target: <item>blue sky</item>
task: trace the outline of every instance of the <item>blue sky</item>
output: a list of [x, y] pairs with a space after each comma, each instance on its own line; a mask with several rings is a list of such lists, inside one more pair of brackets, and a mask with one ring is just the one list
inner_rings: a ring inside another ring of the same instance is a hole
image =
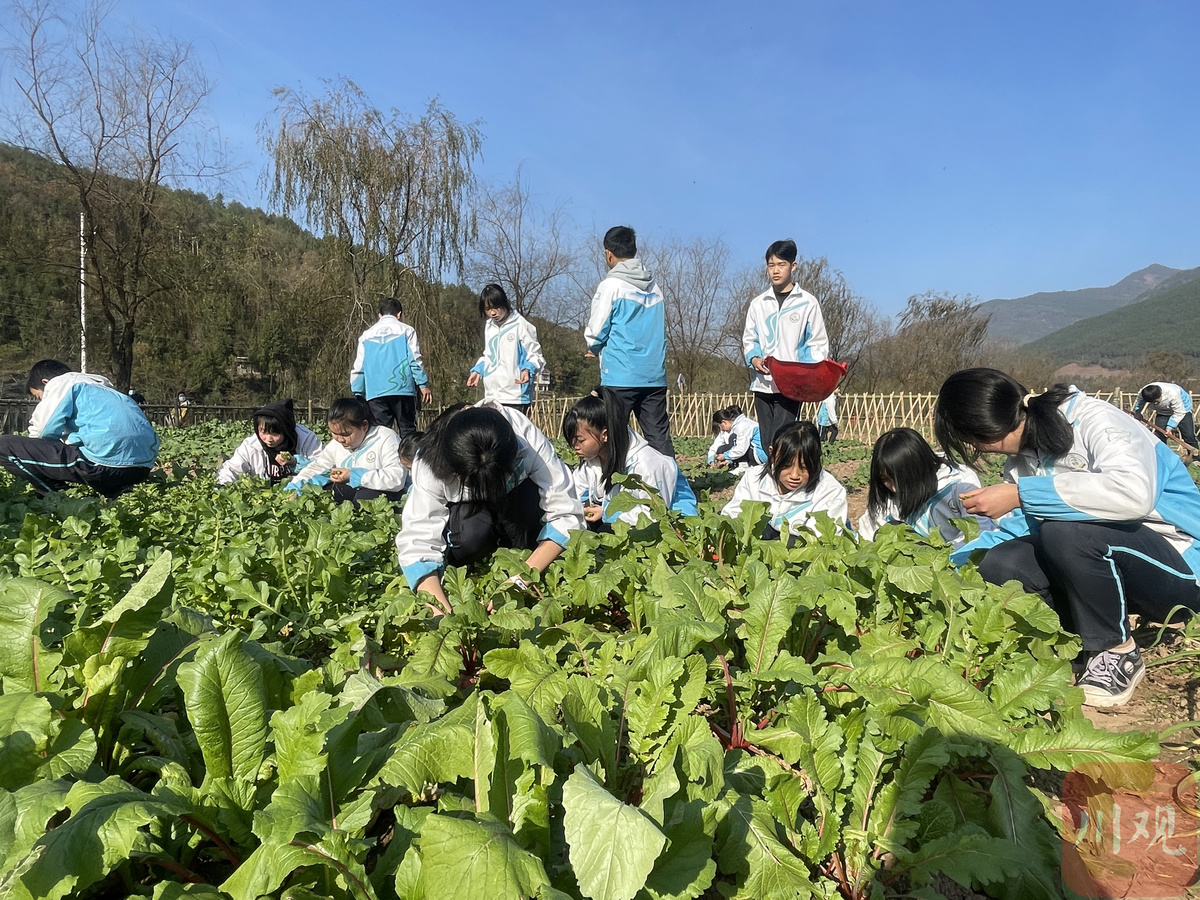
[[1180, 268], [1200, 265], [1200, 70], [1195, 51], [1200, 5], [1193, 2], [854, 2], [633, 3], [489, 2], [430, 3], [123, 0], [113, 16], [193, 42], [217, 86], [211, 110], [234, 156], [246, 165], [224, 193], [261, 206], [257, 178], [265, 163], [255, 126], [272, 111], [275, 85], [320, 89], [320, 79], [344, 75], [356, 80], [376, 105], [419, 113], [433, 95], [462, 120], [480, 120], [485, 139], [481, 177], [508, 181], [520, 164], [542, 203], [564, 203], [584, 234], [627, 222], [645, 235], [722, 236], [741, 262], [756, 262], [770, 240], [792, 236], [806, 256], [826, 255], [858, 292], [890, 315], [912, 294], [934, 289], [991, 298], [1109, 284], [1153, 261]]

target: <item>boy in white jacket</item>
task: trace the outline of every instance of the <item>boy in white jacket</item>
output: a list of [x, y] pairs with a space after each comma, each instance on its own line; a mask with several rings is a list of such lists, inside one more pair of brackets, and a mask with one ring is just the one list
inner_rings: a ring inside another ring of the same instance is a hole
[[473, 387], [483, 383], [484, 397], [527, 414], [534, 399], [535, 377], [546, 364], [534, 326], [511, 307], [508, 297], [501, 286], [493, 283], [485, 286], [480, 295], [480, 313], [485, 320], [484, 335], [485, 351], [470, 371], [466, 386]]
[[216, 477], [218, 485], [232, 484], [240, 475], [267, 479], [273, 486], [291, 477], [321, 451], [322, 443], [319, 437], [306, 427], [295, 423], [293, 400], [289, 398], [268, 404], [255, 411], [253, 418], [255, 433], [246, 438], [238, 447], [232, 456], [219, 467]]
[[[1154, 382], [1142, 387], [1133, 409], [1134, 414], [1140, 416], [1144, 407], [1148, 405], [1155, 411], [1155, 426], [1162, 431], [1176, 430], [1183, 442], [1192, 448], [1192, 458], [1196, 459], [1200, 454], [1198, 446], [1193, 410], [1193, 403], [1189, 392], [1180, 385], [1166, 382]], [[1160, 440], [1166, 442], [1163, 436], [1159, 435]]]
[[368, 405], [360, 398], [340, 398], [331, 405], [327, 419], [333, 439], [286, 485], [289, 490], [298, 491], [307, 483], [318, 484], [332, 491], [336, 500], [353, 502], [356, 506], [359, 501], [383, 496], [394, 502], [401, 500], [407, 484], [407, 472], [399, 458], [399, 439], [392, 429], [372, 424]]
[[745, 502], [758, 501], [768, 503], [770, 510], [770, 521], [762, 536], [765, 540], [786, 537], [790, 540], [805, 527], [817, 533], [816, 513], [825, 511], [840, 529], [847, 524], [848, 506], [846, 489], [822, 466], [820, 439], [816, 427], [810, 422], [803, 421], [790, 423], [778, 431], [768, 453], [768, 463], [745, 472], [735, 489], [733, 497], [722, 510], [722, 515], [737, 519]]
[[742, 343], [746, 365], [752, 370], [751, 390], [754, 394], [756, 415], [763, 445], [769, 447], [777, 430], [789, 421], [795, 421], [799, 414], [800, 402], [785, 397], [778, 391], [765, 361], [767, 357], [790, 362], [820, 362], [829, 356], [829, 344], [819, 303], [814, 296], [795, 285], [797, 250], [794, 240], [782, 240], [771, 243], [766, 252], [767, 271], [771, 287], [753, 299], [748, 307]]
[[719, 432], [708, 450], [707, 461], [709, 465], [726, 465], [730, 467], [759, 465], [766, 462], [766, 454], [763, 449], [759, 424], [746, 416], [739, 405], [734, 404], [726, 408], [715, 411], [713, 415], [713, 427]]

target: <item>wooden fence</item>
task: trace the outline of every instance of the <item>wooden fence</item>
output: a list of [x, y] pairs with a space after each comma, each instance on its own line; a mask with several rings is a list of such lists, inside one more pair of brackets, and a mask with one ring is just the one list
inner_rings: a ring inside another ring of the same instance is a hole
[[[885, 431], [902, 426], [912, 427], [933, 440], [933, 394], [891, 393], [887, 394], [840, 394], [837, 405], [840, 437], [870, 443]], [[669, 394], [668, 405], [672, 435], [680, 437], [707, 437], [711, 435], [711, 416], [715, 410], [736, 404], [753, 417], [753, 394], [743, 393]], [[577, 398], [552, 396], [536, 400], [529, 416], [539, 428], [551, 438], [560, 436], [563, 416]], [[185, 422], [236, 421], [248, 423], [256, 407], [195, 405], [187, 408]], [[32, 401], [4, 400], [0, 402], [0, 431], [7, 433], [25, 431], [34, 405]], [[168, 405], [148, 405], [143, 408], [151, 421], [161, 425], [179, 425], [179, 408]], [[296, 405], [297, 420], [309, 423], [323, 421], [328, 408], [312, 401], [298, 401]], [[1092, 393], [1126, 410], [1132, 410], [1138, 392], [1119, 390]], [[420, 423], [423, 428], [440, 412], [440, 407], [427, 407], [421, 411]], [[818, 404], [803, 404], [800, 418], [815, 420]]]

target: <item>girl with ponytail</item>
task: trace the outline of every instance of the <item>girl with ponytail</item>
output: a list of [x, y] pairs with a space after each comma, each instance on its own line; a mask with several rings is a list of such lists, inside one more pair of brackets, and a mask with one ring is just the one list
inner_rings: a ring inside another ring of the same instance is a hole
[[1200, 494], [1179, 458], [1114, 406], [1062, 383], [1038, 394], [1004, 373], [988, 367], [955, 372], [942, 386], [935, 407], [935, 432], [950, 461], [974, 464], [980, 453], [1005, 453], [1004, 482], [960, 496], [966, 511], [998, 520], [1011, 512], [1023, 515], [1030, 533], [989, 548], [978, 568], [989, 583], [1020, 582], [1026, 590], [1040, 595], [1057, 611], [1065, 626], [1081, 635], [1087, 665], [1078, 682], [1089, 705], [1108, 707], [1125, 704], [1146, 672], [1129, 631], [1128, 614], [1133, 611], [1156, 621], [1166, 621], [1177, 606], [1200, 611]]

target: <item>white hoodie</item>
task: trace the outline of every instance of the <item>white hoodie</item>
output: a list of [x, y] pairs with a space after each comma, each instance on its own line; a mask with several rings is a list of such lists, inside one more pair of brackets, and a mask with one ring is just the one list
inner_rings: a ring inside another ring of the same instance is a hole
[[328, 473], [334, 468], [350, 469], [350, 487], [392, 492], [403, 491], [407, 483], [408, 475], [399, 458], [399, 438], [392, 429], [372, 425], [360, 446], [351, 452], [335, 440], [330, 440], [315, 458], [308, 463], [287, 485], [287, 489], [298, 490], [307, 482], [323, 485], [329, 483]]
[[[252, 434], [241, 443], [230, 458], [219, 467], [216, 477], [217, 484], [224, 485], [233, 483], [237, 477], [244, 475], [262, 478], [268, 478], [268, 456], [257, 434]], [[301, 425], [296, 425], [297, 445], [294, 454], [299, 465], [304, 466], [322, 450], [322, 443], [319, 437], [309, 429]]]
[[[534, 377], [546, 365], [534, 326], [516, 311], [511, 311], [500, 324], [489, 318], [484, 325], [485, 351], [470, 371], [480, 375], [485, 389], [485, 398], [504, 404], [531, 404], [534, 399]], [[522, 371], [529, 372], [529, 379], [524, 385], [517, 381]]]
[[823, 469], [817, 484], [786, 493], [782, 492], [775, 480], [768, 472], [766, 466], [759, 466], [745, 472], [736, 487], [732, 498], [721, 511], [724, 516], [737, 518], [745, 501], [760, 501], [770, 506], [770, 524], [781, 533], [796, 532], [806, 527], [817, 533], [815, 513], [822, 511], [828, 513], [840, 529], [848, 522], [848, 507], [846, 490], [827, 469]]

